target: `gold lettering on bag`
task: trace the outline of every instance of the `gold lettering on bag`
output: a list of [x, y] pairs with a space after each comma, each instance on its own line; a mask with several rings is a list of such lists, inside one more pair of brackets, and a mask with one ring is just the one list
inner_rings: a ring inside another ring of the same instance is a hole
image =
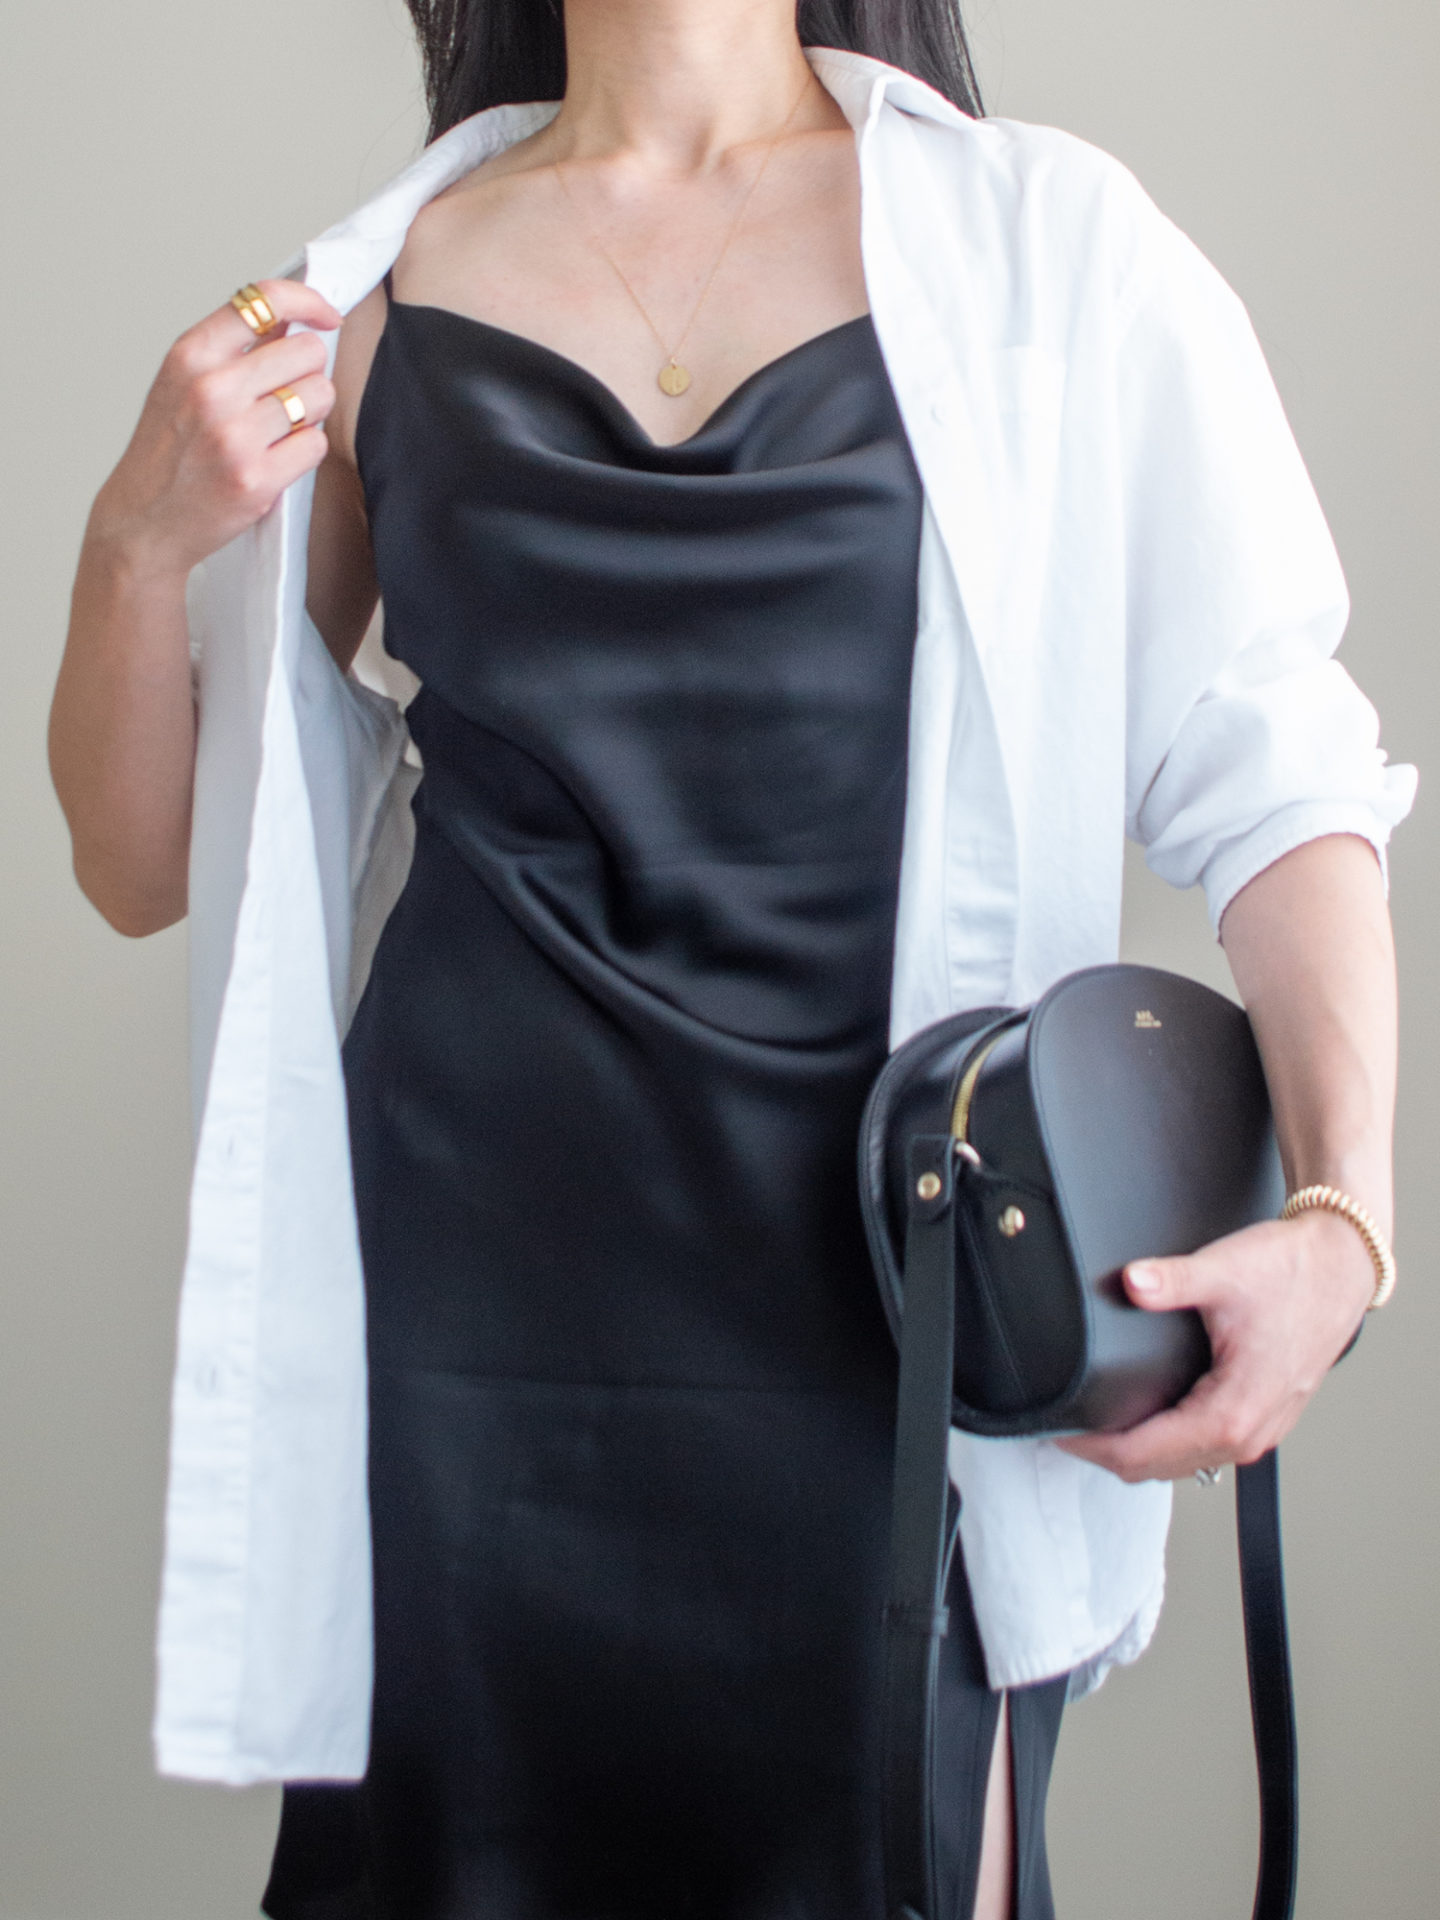
[[1163, 1022], [1147, 1009], [1140, 1009], [1135, 1013], [1134, 1024], [1136, 1029], [1147, 1030], [1157, 1030], [1163, 1027]]

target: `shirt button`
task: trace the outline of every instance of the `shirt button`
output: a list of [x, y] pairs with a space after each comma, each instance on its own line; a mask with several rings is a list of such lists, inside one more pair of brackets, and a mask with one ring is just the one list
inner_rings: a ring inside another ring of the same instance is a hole
[[197, 1368], [195, 1376], [195, 1386], [198, 1393], [204, 1397], [213, 1397], [218, 1393], [220, 1385], [220, 1370], [214, 1363], [207, 1363]]
[[951, 416], [951, 409], [947, 402], [943, 399], [938, 398], [932, 401], [930, 409], [932, 417], [937, 423], [942, 425], [947, 424]]

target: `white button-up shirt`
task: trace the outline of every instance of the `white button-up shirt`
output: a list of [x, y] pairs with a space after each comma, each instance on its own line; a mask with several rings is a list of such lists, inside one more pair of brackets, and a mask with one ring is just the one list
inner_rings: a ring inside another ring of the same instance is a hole
[[[812, 65], [855, 129], [862, 188], [862, 254], [872, 315], [925, 490], [904, 835], [894, 958], [892, 1041], [967, 1005], [1029, 1001], [1064, 973], [1117, 955], [1124, 836], [1143, 842], [1151, 867], [1177, 886], [1204, 885], [1213, 919], [1252, 876], [1297, 844], [1331, 831], [1361, 834], [1379, 850], [1413, 798], [1414, 771], [1385, 765], [1373, 710], [1332, 656], [1347, 618], [1347, 592], [1328, 531], [1243, 307], [1219, 276], [1114, 159], [1057, 130], [964, 115], [910, 75], [853, 54], [812, 49]], [[410, 768], [399, 708], [338, 670], [305, 612], [310, 480], [192, 575], [190, 602], [200, 719], [190, 890], [197, 1139], [173, 1411], [156, 1738], [162, 1771], [223, 1781], [360, 1776], [366, 1766], [372, 1661], [362, 1285], [339, 1043], [408, 862]], [[963, 1494], [963, 1544], [992, 1685], [1021, 1684], [1071, 1669], [1076, 1692], [1144, 1647], [1160, 1608], [1169, 1486], [1131, 1486], [1042, 1442], [954, 1437], [951, 1470]], [[558, 110], [544, 103], [492, 109], [464, 121], [286, 268], [346, 312], [381, 279], [426, 200]]]

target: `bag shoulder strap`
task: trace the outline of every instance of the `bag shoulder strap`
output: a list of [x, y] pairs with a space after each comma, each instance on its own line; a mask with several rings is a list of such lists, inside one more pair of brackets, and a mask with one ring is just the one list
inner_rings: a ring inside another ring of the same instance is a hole
[[1253, 1920], [1292, 1920], [1298, 1868], [1298, 1751], [1283, 1574], [1277, 1452], [1273, 1448], [1254, 1463], [1240, 1466], [1236, 1473], [1236, 1509], [1243, 1613], [1252, 1721], [1260, 1796], [1260, 1858]]
[[[913, 1137], [909, 1150], [909, 1185], [888, 1594], [883, 1619], [882, 1806], [886, 1904], [888, 1920], [942, 1920], [936, 1906], [934, 1737], [939, 1644], [948, 1629], [944, 1582], [956, 1516], [948, 1474], [948, 1439], [952, 1413], [956, 1273], [953, 1210], [957, 1163], [949, 1135]], [[1253, 1920], [1293, 1920], [1298, 1854], [1297, 1750], [1283, 1580], [1277, 1458], [1273, 1451], [1237, 1471], [1236, 1492], [1242, 1598], [1261, 1812], [1260, 1862]]]

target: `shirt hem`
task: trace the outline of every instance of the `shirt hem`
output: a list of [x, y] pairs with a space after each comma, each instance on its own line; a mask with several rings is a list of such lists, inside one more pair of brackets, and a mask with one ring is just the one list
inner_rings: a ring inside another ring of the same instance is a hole
[[1113, 1622], [1063, 1653], [1053, 1647], [1022, 1657], [1013, 1656], [1001, 1662], [987, 1661], [987, 1680], [992, 1690], [1000, 1691], [1037, 1685], [1064, 1677], [1068, 1677], [1067, 1702], [1073, 1702], [1098, 1689], [1113, 1666], [1133, 1664], [1149, 1646], [1158, 1624], [1165, 1592], [1164, 1566], [1141, 1604], [1119, 1622]]

